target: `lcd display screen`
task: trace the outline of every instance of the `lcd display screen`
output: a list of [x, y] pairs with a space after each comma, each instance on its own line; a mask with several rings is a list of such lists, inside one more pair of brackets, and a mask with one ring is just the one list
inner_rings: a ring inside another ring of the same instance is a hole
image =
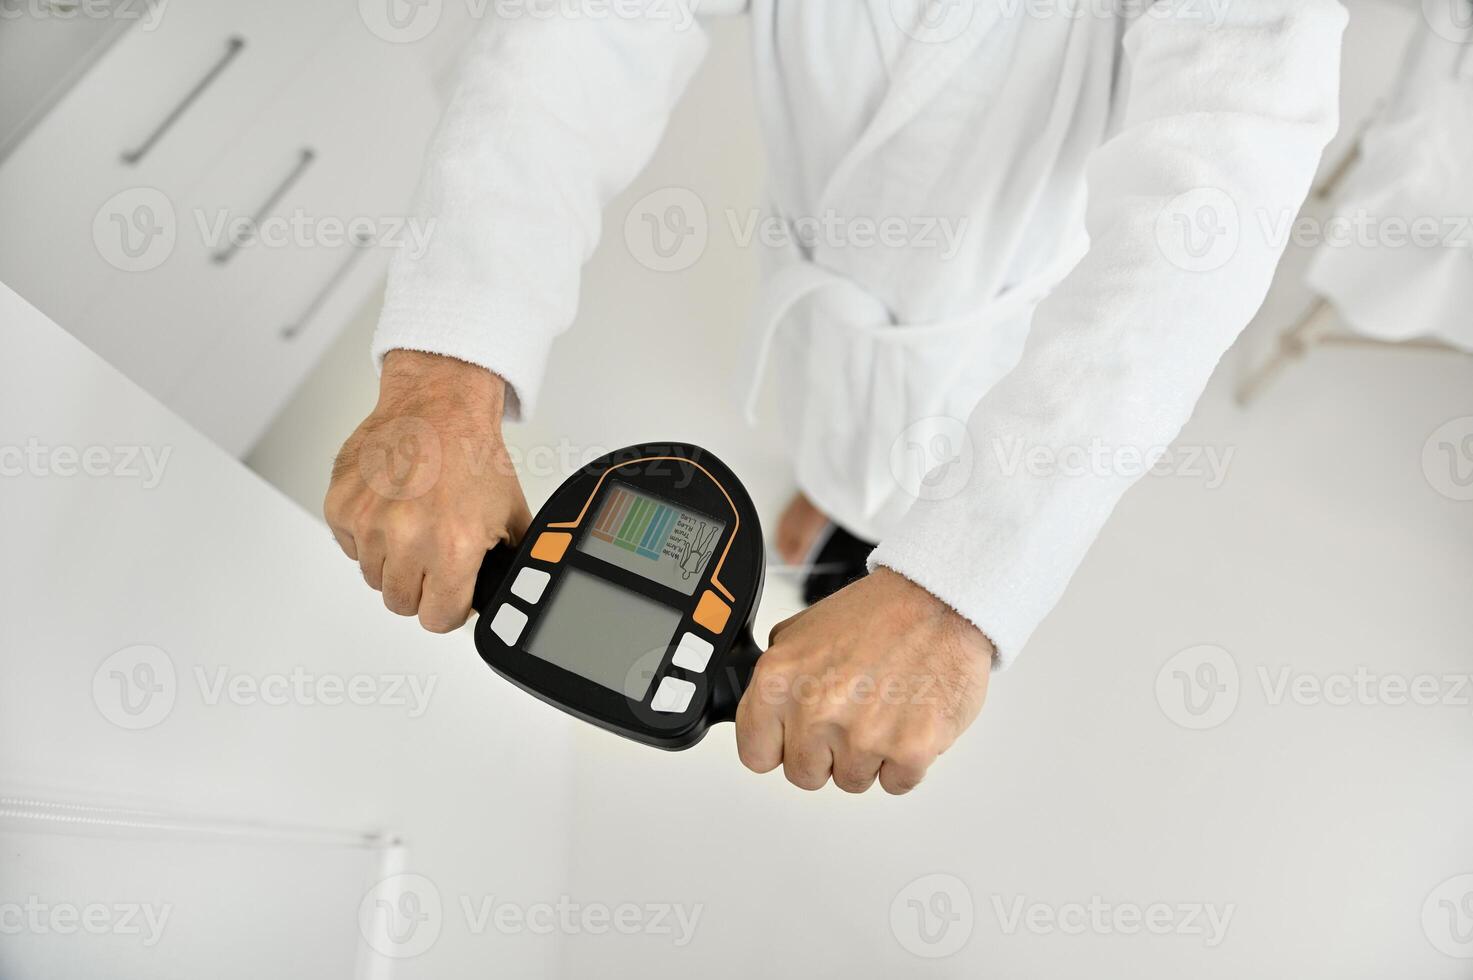
[[682, 612], [576, 568], [567, 569], [527, 648], [530, 654], [635, 700], [642, 701], [681, 620]]
[[605, 493], [594, 521], [578, 547], [585, 553], [688, 595], [694, 594], [725, 528], [725, 523], [639, 492], [623, 484], [612, 482]]

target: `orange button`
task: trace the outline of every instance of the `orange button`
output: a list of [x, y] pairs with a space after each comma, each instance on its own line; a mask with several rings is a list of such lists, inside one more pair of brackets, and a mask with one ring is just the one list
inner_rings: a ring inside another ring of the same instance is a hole
[[729, 606], [714, 593], [708, 589], [701, 597], [693, 614], [694, 621], [715, 634], [720, 634], [725, 628], [731, 611]]
[[538, 538], [531, 551], [531, 557], [537, 560], [552, 563], [561, 561], [572, 539], [571, 534], [560, 532], [544, 532]]

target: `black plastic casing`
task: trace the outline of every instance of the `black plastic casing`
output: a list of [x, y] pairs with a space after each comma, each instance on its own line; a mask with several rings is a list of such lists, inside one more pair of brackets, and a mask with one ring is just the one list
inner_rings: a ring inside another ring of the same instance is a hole
[[[671, 751], [696, 745], [713, 723], [731, 720], [760, 653], [750, 631], [764, 583], [765, 561], [762, 532], [755, 508], [735, 474], [710, 452], [689, 444], [657, 443], [626, 447], [600, 458], [569, 477], [537, 513], [519, 549], [502, 547], [489, 552], [478, 577], [474, 604], [479, 616], [473, 633], [479, 654], [493, 670], [528, 692], [567, 713], [632, 740]], [[575, 568], [681, 611], [681, 619], [640, 702], [529, 653], [525, 649], [569, 568]], [[727, 524], [691, 596], [578, 550], [597, 515], [603, 496], [616, 483]], [[671, 659], [679, 637], [688, 630], [713, 643], [714, 651], [705, 670], [697, 674], [672, 665]], [[666, 675], [691, 681], [697, 688], [686, 711], [676, 714], [653, 711], [650, 700]], [[508, 601], [530, 617], [516, 646], [509, 646], [489, 628], [494, 612]], [[552, 576], [540, 601], [532, 605], [511, 594], [510, 587], [525, 566], [545, 570]], [[693, 619], [698, 602], [709, 590], [731, 609], [723, 630], [715, 634]], [[531, 555], [541, 534], [571, 533], [572, 541], [558, 562], [541, 561]]]

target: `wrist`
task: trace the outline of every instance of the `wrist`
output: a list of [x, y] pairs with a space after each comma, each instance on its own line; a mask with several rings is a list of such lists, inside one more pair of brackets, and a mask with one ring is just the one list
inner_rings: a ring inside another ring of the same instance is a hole
[[478, 365], [449, 356], [396, 348], [385, 355], [380, 376], [378, 411], [423, 411], [430, 406], [441, 405], [455, 412], [488, 421], [499, 431], [505, 402], [505, 381], [499, 375]]
[[876, 566], [870, 576], [880, 578], [886, 585], [905, 596], [905, 604], [912, 612], [915, 626], [939, 626], [955, 636], [961, 646], [990, 661], [996, 657], [995, 647], [983, 631], [949, 604], [912, 579], [885, 566]]

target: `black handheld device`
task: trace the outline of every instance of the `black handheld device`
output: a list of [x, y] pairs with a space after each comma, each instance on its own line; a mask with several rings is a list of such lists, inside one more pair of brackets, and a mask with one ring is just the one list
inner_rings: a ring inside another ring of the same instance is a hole
[[731, 720], [760, 653], [750, 631], [764, 582], [765, 556], [758, 516], [744, 488], [729, 468], [709, 452], [693, 445], [673, 443], [631, 446], [603, 456], [570, 476], [537, 512], [519, 548], [501, 547], [488, 553], [478, 577], [474, 605], [479, 614], [474, 633], [478, 653], [491, 668], [526, 691], [568, 713], [627, 738], [672, 751], [696, 744], [713, 723]]

